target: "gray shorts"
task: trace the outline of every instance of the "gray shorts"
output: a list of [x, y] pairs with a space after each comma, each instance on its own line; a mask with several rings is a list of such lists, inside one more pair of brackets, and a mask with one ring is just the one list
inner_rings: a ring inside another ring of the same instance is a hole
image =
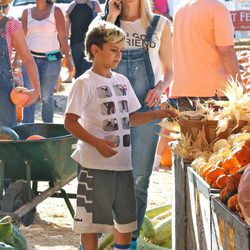
[[90, 169], [82, 168], [78, 177], [77, 200], [77, 206], [74, 221], [73, 230], [78, 233], [97, 233], [101, 232], [106, 233], [112, 233], [115, 227], [120, 233], [126, 233], [131, 232], [137, 229], [135, 196], [132, 171], [113, 171]]

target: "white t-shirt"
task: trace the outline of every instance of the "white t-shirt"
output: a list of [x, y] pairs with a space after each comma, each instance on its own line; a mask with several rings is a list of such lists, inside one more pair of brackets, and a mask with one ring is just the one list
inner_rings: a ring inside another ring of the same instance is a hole
[[131, 145], [130, 138], [129, 113], [135, 112], [141, 106], [127, 78], [120, 74], [112, 72], [112, 78], [106, 78], [99, 75], [90, 70], [88, 70], [76, 80], [70, 92], [65, 113], [72, 113], [80, 116], [79, 122], [81, 126], [91, 134], [99, 138], [113, 141], [118, 146], [114, 148], [118, 153], [115, 156], [108, 158], [103, 157], [96, 149], [96, 148], [78, 139], [77, 148], [73, 153], [72, 158], [78, 163], [87, 168], [95, 169], [108, 170], [123, 171], [132, 169], [131, 162]]
[[[131, 22], [132, 21], [127, 21], [121, 20], [120, 23], [121, 28], [126, 34], [125, 50], [126, 49], [134, 49], [143, 48], [143, 43], [145, 39], [146, 33], [146, 29], [142, 24], [140, 19], [135, 20]], [[155, 78], [155, 84], [157, 84], [163, 78], [161, 68], [159, 62], [160, 62], [159, 51], [161, 43], [161, 39], [162, 33], [168, 20], [165, 17], [161, 16], [156, 27], [156, 30], [152, 38], [152, 42], [150, 43], [149, 50], [149, 55]]]
[[58, 39], [58, 35], [56, 27], [55, 17], [54, 16], [55, 11], [55, 7], [54, 4], [51, 8], [50, 14], [47, 18], [40, 20], [33, 19], [31, 9], [28, 9], [27, 25], [28, 29], [27, 38], [27, 44], [30, 50], [37, 52], [44, 53], [52, 51], [59, 50], [60, 46]]

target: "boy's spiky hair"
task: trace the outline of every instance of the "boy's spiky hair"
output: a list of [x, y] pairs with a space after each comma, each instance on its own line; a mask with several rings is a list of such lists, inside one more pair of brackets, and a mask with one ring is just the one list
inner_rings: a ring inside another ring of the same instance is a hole
[[98, 47], [102, 48], [103, 44], [108, 42], [111, 43], [118, 43], [125, 40], [125, 34], [120, 28], [113, 24], [105, 21], [99, 21], [94, 23], [89, 27], [89, 28], [85, 38], [85, 59], [90, 62], [92, 62], [94, 57], [91, 51], [91, 46], [94, 45], [98, 46]]

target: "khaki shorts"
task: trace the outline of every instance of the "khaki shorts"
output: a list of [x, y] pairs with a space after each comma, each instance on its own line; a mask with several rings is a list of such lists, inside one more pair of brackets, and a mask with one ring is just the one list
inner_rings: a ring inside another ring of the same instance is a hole
[[73, 230], [78, 233], [97, 233], [101, 232], [106, 233], [112, 233], [115, 227], [120, 233], [126, 233], [134, 231], [137, 227], [135, 197], [133, 180], [132, 171], [113, 171], [90, 169], [82, 168], [78, 177], [77, 200], [77, 206], [74, 221]]

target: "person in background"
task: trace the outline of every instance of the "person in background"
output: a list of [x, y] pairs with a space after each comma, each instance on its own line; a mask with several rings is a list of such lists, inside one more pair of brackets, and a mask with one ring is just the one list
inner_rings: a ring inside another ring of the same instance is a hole
[[[172, 44], [169, 20], [163, 16], [153, 15], [148, 0], [109, 0], [106, 5], [104, 19], [119, 26], [126, 34], [126, 38], [125, 49], [122, 55], [122, 59], [115, 71], [128, 77], [135, 92], [142, 106], [139, 111], [143, 112], [160, 109], [160, 104], [161, 96], [165, 91], [172, 79]], [[149, 185], [149, 181], [152, 171], [158, 136], [159, 129], [156, 125], [159, 121], [156, 120], [145, 125], [131, 128], [132, 158], [132, 162], [136, 196], [138, 223], [138, 229], [133, 234], [131, 249], [135, 249], [137, 244], [136, 241], [140, 231], [147, 205], [147, 192]]]
[[166, 16], [171, 22], [172, 20], [172, 16], [170, 16], [170, 12], [168, 4], [168, 0], [153, 0], [152, 3], [152, 5], [153, 13]]
[[[66, 64], [69, 71], [73, 71], [73, 62], [71, 56], [65, 31], [65, 20], [62, 12], [60, 8], [55, 6], [51, 0], [36, 0], [36, 4], [34, 7], [24, 10], [22, 17], [22, 23], [28, 46], [34, 58], [37, 65], [41, 87], [41, 100], [42, 106], [41, 111], [41, 115], [43, 122], [53, 123], [55, 101], [54, 100], [54, 86], [56, 85], [61, 69], [61, 61], [62, 55], [60, 51], [60, 47], [66, 59]], [[30, 107], [24, 109], [24, 116], [23, 123], [33, 123], [35, 116], [35, 104]], [[23, 78], [25, 87], [30, 88], [30, 80], [24, 67], [22, 67]]]
[[10, 93], [14, 86], [11, 61], [13, 48], [15, 48], [16, 52], [19, 53], [20, 57], [21, 58], [29, 76], [31, 84], [31, 90], [25, 91], [29, 96], [29, 100], [26, 106], [30, 105], [36, 101], [39, 96], [40, 92], [40, 87], [37, 68], [35, 63], [27, 46], [24, 34], [22, 28], [21, 23], [13, 18], [6, 17], [11, 0], [2, 0], [0, 3], [0, 72], [1, 70], [0, 79], [0, 105], [1, 109], [0, 116], [0, 126], [12, 127], [17, 125], [16, 113], [16, 109], [15, 105], [11, 102], [10, 97]]
[[173, 42], [173, 51], [174, 73], [173, 82], [170, 86], [170, 97], [177, 98], [177, 105], [180, 110], [194, 109], [194, 103], [198, 96], [200, 100], [205, 100], [209, 98], [223, 98], [227, 80], [231, 77], [240, 80], [240, 76], [238, 63], [234, 46], [234, 30], [232, 20], [229, 12], [223, 4], [216, 0], [185, 0], [179, 7], [174, 17]]
[[[81, 167], [81, 171], [78, 177], [77, 206], [74, 221], [74, 231], [81, 234], [82, 248], [86, 250], [97, 250], [97, 233], [114, 233], [114, 250], [130, 250], [131, 232], [137, 228], [135, 196], [133, 181], [131, 159], [130, 126], [138, 126], [149, 122], [155, 119], [159, 119], [176, 115], [170, 110], [156, 110], [145, 112], [136, 112], [141, 106], [128, 80], [125, 76], [111, 71], [119, 64], [122, 57], [122, 51], [124, 47], [125, 33], [116, 26], [108, 22], [100, 21], [90, 26], [85, 42], [85, 52], [88, 60], [93, 61], [93, 66], [76, 80], [69, 95], [65, 116], [65, 128], [73, 134], [78, 140], [77, 148], [71, 156]], [[143, 142], [145, 143], [148, 134], [144, 134]]]
[[74, 0], [69, 6], [66, 12], [66, 26], [67, 36], [68, 38], [70, 33], [70, 45], [76, 72], [75, 73], [75, 79], [81, 75], [88, 69], [91, 67], [91, 63], [84, 59], [84, 41], [86, 33], [90, 24], [95, 17], [101, 10], [98, 1], [94, 0]]

